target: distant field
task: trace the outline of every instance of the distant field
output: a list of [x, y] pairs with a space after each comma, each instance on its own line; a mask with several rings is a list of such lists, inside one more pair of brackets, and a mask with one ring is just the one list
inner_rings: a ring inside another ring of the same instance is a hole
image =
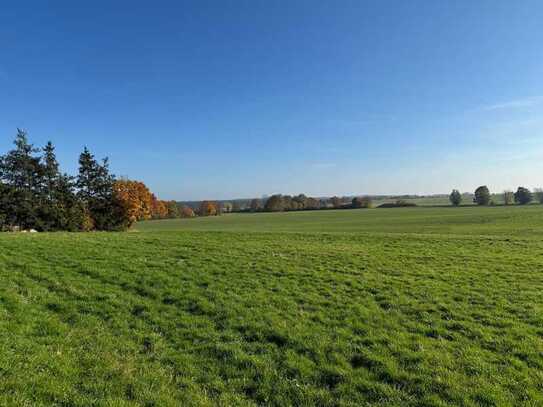
[[361, 233], [418, 233], [457, 234], [474, 235], [478, 234], [495, 235], [511, 235], [529, 237], [543, 237], [543, 205], [531, 205], [524, 207], [517, 206], [503, 207], [477, 207], [473, 206], [456, 208], [448, 207], [341, 210], [330, 210], [295, 212], [246, 214], [229, 214], [218, 217], [148, 221], [139, 223], [135, 229], [139, 231], [215, 231], [262, 232]]
[[17, 406], [213, 406], [296, 405], [305, 406], [534, 406], [543, 405], [543, 206], [526, 207], [377, 209], [245, 215], [140, 223], [132, 233], [44, 234], [0, 234], [0, 405]]
[[[401, 198], [401, 200], [421, 206], [441, 206], [450, 205], [450, 202], [448, 196], [425, 196], [427, 197], [407, 198]], [[399, 199], [393, 198], [383, 198], [379, 199], [373, 199], [373, 205], [378, 206], [384, 203], [394, 202]], [[469, 205], [473, 203], [466, 198], [464, 198], [463, 205]]]
[[[419, 206], [450, 206], [450, 201], [448, 196], [434, 195], [426, 196], [408, 198], [399, 198], [407, 202], [414, 203]], [[495, 204], [500, 205], [504, 203], [503, 193], [495, 193], [491, 195], [491, 201]], [[475, 205], [473, 202], [473, 196], [469, 195], [463, 194], [462, 199], [462, 206], [471, 206]], [[398, 200], [398, 198], [380, 198], [372, 200], [376, 207], [377, 206], [383, 203], [394, 202]]]

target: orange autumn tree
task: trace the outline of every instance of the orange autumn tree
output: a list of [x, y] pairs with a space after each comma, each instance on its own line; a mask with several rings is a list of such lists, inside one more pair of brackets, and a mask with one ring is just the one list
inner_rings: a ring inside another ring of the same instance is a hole
[[130, 226], [137, 221], [150, 219], [152, 208], [152, 195], [148, 188], [141, 182], [124, 179], [115, 181], [114, 186], [114, 192], [125, 212], [125, 216], [127, 219]]
[[216, 202], [208, 201], [202, 201], [200, 205], [199, 211], [199, 215], [202, 216], [215, 216], [219, 214], [219, 210], [218, 206]]
[[191, 207], [185, 206], [183, 206], [181, 210], [181, 217], [186, 218], [190, 218], [195, 216], [195, 212], [194, 211]]
[[123, 216], [125, 217], [129, 226], [138, 221], [152, 219], [176, 218], [180, 216], [179, 209], [176, 201], [166, 201], [158, 199], [142, 182], [125, 179], [122, 179], [115, 182], [114, 188], [116, 199], [120, 202], [124, 212]]
[[166, 202], [167, 201], [158, 200], [154, 194], [151, 194], [151, 203], [152, 201], [151, 208], [151, 217], [154, 219], [164, 219], [168, 217], [168, 206]]

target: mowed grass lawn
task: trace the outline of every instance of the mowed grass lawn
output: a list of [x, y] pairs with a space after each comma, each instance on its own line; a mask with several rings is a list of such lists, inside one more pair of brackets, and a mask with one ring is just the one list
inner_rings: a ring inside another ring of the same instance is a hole
[[2, 234], [0, 240], [0, 405], [118, 406], [267, 405], [495, 406], [543, 406], [543, 207], [385, 209], [225, 216], [214, 218], [141, 223], [133, 233], [47, 234]]

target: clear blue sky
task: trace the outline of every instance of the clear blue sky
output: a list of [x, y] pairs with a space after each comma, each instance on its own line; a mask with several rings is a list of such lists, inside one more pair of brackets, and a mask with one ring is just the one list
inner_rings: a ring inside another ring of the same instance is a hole
[[0, 152], [7, 150], [18, 126], [27, 129], [34, 143], [55, 142], [64, 170], [74, 173], [78, 154], [85, 144], [98, 156], [110, 156], [114, 173], [143, 181], [164, 199], [189, 199], [250, 197], [279, 192], [317, 194], [445, 193], [456, 187], [465, 192], [485, 183], [493, 190], [543, 186], [543, 2], [539, 0], [507, 1], [250, 1], [87, 1], [14, 1], [3, 4], [0, 14]]

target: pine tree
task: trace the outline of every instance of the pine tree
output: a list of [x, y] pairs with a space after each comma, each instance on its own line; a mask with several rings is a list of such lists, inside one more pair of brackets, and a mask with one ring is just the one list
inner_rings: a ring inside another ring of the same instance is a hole
[[60, 215], [55, 193], [59, 176], [59, 166], [55, 156], [54, 146], [49, 141], [43, 149], [42, 163], [43, 173], [43, 182], [41, 186], [41, 195], [40, 204], [38, 208], [38, 215], [41, 221], [43, 230], [50, 231], [60, 229]]
[[9, 228], [17, 225], [17, 200], [15, 196], [15, 190], [10, 186], [0, 182], [0, 231], [4, 231], [9, 229]]
[[58, 160], [56, 159], [55, 148], [50, 140], [43, 149], [44, 156], [43, 154], [44, 181], [45, 179], [44, 191], [46, 195], [50, 200], [54, 199], [55, 191], [60, 176]]
[[97, 173], [97, 163], [94, 157], [86, 147], [85, 147], [79, 158], [79, 171], [76, 185], [78, 190], [77, 195], [82, 201], [84, 203], [88, 205], [91, 200], [95, 197], [95, 188]]
[[82, 229], [83, 214], [82, 207], [75, 194], [74, 187], [74, 178], [66, 174], [61, 174], [59, 164], [57, 160], [54, 145], [49, 141], [43, 149], [43, 158], [44, 180], [43, 190], [44, 202], [41, 207], [40, 216], [43, 223], [43, 229], [52, 231], [59, 230], [77, 231]]
[[[5, 188], [9, 190], [10, 202], [4, 204], [4, 210], [8, 212], [4, 217], [10, 220], [9, 226], [17, 226], [23, 229], [33, 229], [43, 230], [43, 225], [39, 213], [39, 209], [42, 204], [43, 198], [41, 194], [44, 180], [44, 169], [41, 163], [41, 158], [35, 155], [39, 150], [35, 149], [28, 141], [26, 132], [18, 128], [14, 143], [16, 148], [10, 151], [0, 159], [0, 179], [3, 183]], [[4, 196], [3, 201], [7, 200]]]
[[[97, 161], [86, 147], [79, 157], [79, 173], [77, 178], [61, 173], [59, 164], [56, 157], [54, 145], [50, 142], [42, 149], [37, 149], [29, 143], [26, 132], [19, 129], [14, 141], [15, 148], [0, 158], [0, 230], [35, 229], [42, 231], [65, 230], [69, 231], [88, 230], [124, 230], [130, 225], [130, 219], [125, 206], [114, 189], [115, 178], [110, 172], [107, 158], [101, 162]], [[142, 218], [148, 217], [151, 209], [151, 202], [142, 202]], [[138, 192], [150, 193], [143, 184], [137, 182]], [[158, 201], [167, 214], [165, 201]], [[176, 213], [172, 205], [172, 215]]]
[[78, 190], [77, 195], [83, 205], [84, 210], [90, 221], [97, 230], [117, 230], [124, 229], [128, 226], [127, 221], [122, 204], [116, 198], [114, 191], [114, 187], [115, 177], [109, 173], [109, 163], [107, 158], [103, 159], [102, 164], [99, 163], [86, 147], [79, 157], [79, 172], [76, 185]]

